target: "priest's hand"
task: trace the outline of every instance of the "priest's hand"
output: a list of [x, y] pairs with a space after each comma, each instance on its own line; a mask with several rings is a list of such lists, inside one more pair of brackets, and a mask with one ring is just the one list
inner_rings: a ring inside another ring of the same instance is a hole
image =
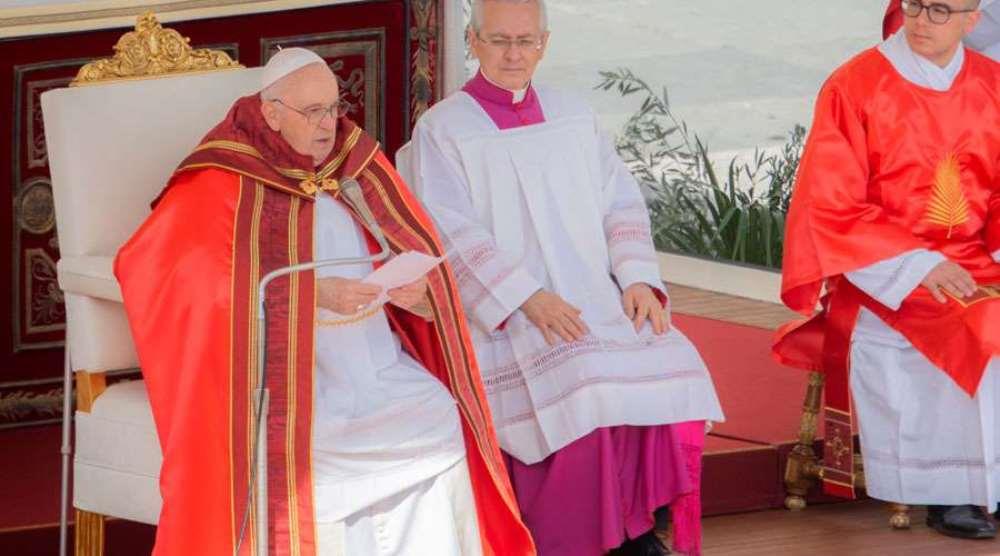
[[976, 292], [978, 286], [969, 272], [959, 265], [951, 261], [943, 261], [930, 271], [921, 283], [925, 286], [939, 303], [946, 303], [947, 299], [942, 290], [946, 290], [958, 297], [970, 297]]
[[318, 279], [317, 284], [317, 305], [321, 307], [342, 315], [351, 315], [361, 311], [378, 298], [382, 288], [377, 285], [364, 283], [358, 280], [335, 277]]
[[645, 321], [650, 320], [655, 335], [661, 335], [669, 331], [669, 325], [665, 316], [662, 303], [656, 296], [650, 286], [644, 283], [635, 283], [625, 289], [622, 296], [622, 306], [627, 317], [633, 321], [636, 332], [640, 330]]
[[525, 301], [520, 308], [527, 318], [540, 329], [549, 345], [557, 345], [559, 336], [567, 342], [579, 340], [589, 333], [589, 329], [580, 317], [581, 310], [571, 305], [554, 293], [544, 290], [539, 290]]
[[420, 303], [426, 293], [428, 284], [426, 277], [421, 277], [420, 279], [404, 286], [389, 290], [388, 294], [391, 301], [394, 305], [405, 309], [409, 309]]

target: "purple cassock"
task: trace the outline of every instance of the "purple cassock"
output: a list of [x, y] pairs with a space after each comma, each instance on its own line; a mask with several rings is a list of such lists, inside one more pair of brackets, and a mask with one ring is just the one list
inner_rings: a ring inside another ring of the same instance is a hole
[[[700, 491], [701, 459], [704, 442], [704, 421], [694, 421], [659, 426], [623, 426], [600, 428], [562, 448], [537, 464], [527, 465], [505, 453], [505, 458], [522, 515], [534, 538], [541, 556], [598, 556], [621, 545], [628, 538], [636, 538], [654, 527], [654, 510], [669, 504], [671, 511], [674, 550], [686, 554], [700, 554]], [[494, 84], [479, 73], [462, 88], [472, 96], [501, 130], [542, 123], [546, 118], [535, 90], [529, 85], [520, 102], [514, 102], [515, 94]]]

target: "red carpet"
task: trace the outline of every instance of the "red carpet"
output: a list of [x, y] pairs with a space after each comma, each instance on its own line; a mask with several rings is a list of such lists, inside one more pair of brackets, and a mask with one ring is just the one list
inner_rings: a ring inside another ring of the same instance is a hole
[[[807, 373], [780, 366], [771, 359], [769, 353], [772, 331], [686, 315], [674, 315], [674, 322], [696, 345], [710, 368], [727, 418], [725, 423], [716, 424], [707, 441], [703, 482], [704, 511], [706, 515], [738, 512], [780, 507], [784, 498], [782, 479], [786, 455], [797, 437], [801, 408], [807, 380]], [[58, 425], [0, 431], [0, 492], [4, 492], [0, 512], [0, 555], [51, 555], [56, 553], [58, 542], [57, 524], [59, 517], [60, 430]], [[114, 520], [108, 525], [107, 552], [108, 556], [146, 554], [151, 549], [154, 529], [144, 525]]]
[[[770, 347], [774, 331], [688, 315], [673, 315], [673, 321], [697, 346], [712, 374], [726, 418], [726, 422], [715, 424], [707, 440], [703, 478], [703, 502], [705, 515], [711, 515], [783, 507], [785, 495], [783, 478], [787, 457], [797, 440], [804, 397], [808, 380], [808, 372], [781, 366], [770, 357]], [[821, 494], [818, 489], [808, 497], [811, 504], [836, 500]]]
[[673, 320], [677, 326], [695, 344], [711, 371], [727, 420], [714, 426], [713, 434], [741, 440], [775, 445], [796, 440], [808, 374], [800, 370], [782, 366], [769, 357], [773, 331], [686, 315], [674, 315]]

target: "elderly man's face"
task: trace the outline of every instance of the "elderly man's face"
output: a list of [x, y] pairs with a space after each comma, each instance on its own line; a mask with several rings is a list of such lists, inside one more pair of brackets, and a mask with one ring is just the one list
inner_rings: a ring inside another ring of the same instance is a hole
[[262, 112], [267, 123], [273, 130], [278, 131], [288, 144], [298, 153], [312, 157], [315, 165], [321, 164], [329, 155], [333, 148], [337, 130], [337, 118], [340, 111], [339, 98], [339, 86], [335, 76], [325, 64], [318, 63], [307, 66], [290, 74], [278, 82], [275, 98], [266, 100], [262, 104]]
[[469, 42], [484, 74], [492, 81], [510, 90], [524, 89], [531, 80], [537, 66], [544, 54], [549, 34], [541, 29], [540, 8], [536, 2], [517, 3], [489, 1], [483, 3], [481, 28], [478, 33], [470, 29]]
[[[909, 45], [914, 52], [942, 67], [949, 63], [964, 37], [974, 29], [981, 16], [979, 12], [961, 12], [961, 10], [969, 10], [975, 6], [974, 0], [905, 0], [904, 5], [904, 31]], [[908, 11], [916, 11], [921, 2], [927, 7], [916, 17], [910, 15]], [[949, 16], [944, 15], [945, 7], [952, 12]], [[939, 22], [944, 18], [948, 19], [944, 22]], [[931, 12], [936, 9], [937, 15]]]

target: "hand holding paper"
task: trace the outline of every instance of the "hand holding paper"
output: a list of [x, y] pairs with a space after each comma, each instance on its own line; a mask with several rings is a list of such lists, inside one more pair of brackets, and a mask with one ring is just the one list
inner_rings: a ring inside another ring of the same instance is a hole
[[418, 281], [445, 259], [441, 257], [435, 257], [414, 251], [408, 251], [393, 258], [364, 278], [361, 282], [377, 285], [383, 288], [381, 293], [374, 303], [383, 304], [389, 301], [389, 291]]

